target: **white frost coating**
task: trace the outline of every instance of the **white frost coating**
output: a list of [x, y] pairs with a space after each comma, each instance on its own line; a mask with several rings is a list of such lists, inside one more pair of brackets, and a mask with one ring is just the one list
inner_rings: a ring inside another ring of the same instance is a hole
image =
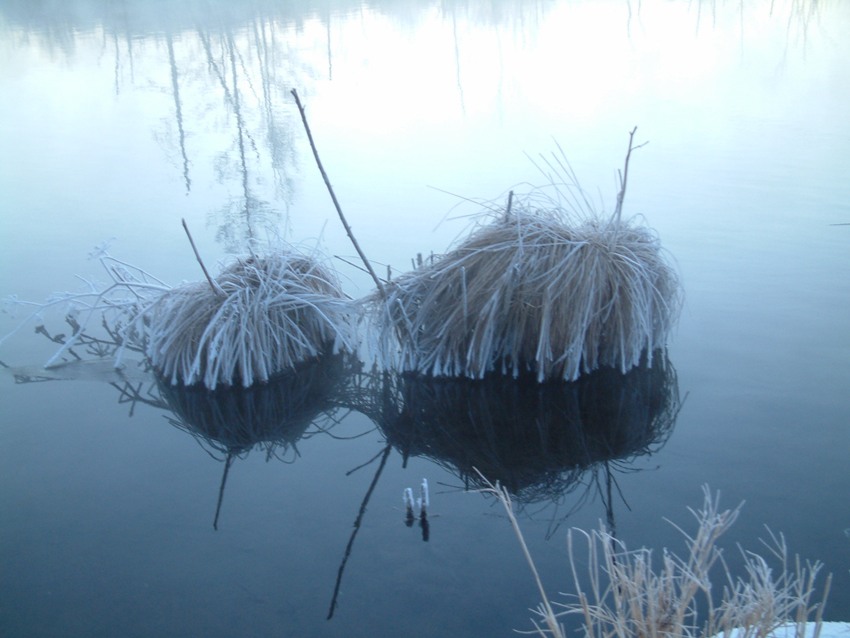
[[27, 323], [40, 322], [42, 312], [54, 309], [63, 312], [73, 331], [44, 366], [59, 364], [66, 353], [84, 339], [88, 328], [94, 323], [104, 325], [117, 345], [115, 365], [119, 365], [124, 348], [143, 351], [156, 371], [171, 383], [198, 384], [214, 389], [219, 384], [249, 386], [323, 354], [355, 349], [355, 305], [343, 294], [334, 270], [322, 261], [318, 252], [302, 253], [287, 245], [278, 245], [265, 256], [251, 255], [234, 261], [215, 278], [216, 290], [207, 281], [185, 284], [174, 289], [143, 270], [112, 257], [99, 248], [94, 252], [109, 278], [105, 284], [81, 278], [86, 288], [82, 293], [64, 292], [43, 303], [14, 302], [35, 307], [34, 313], [0, 341], [0, 345]]
[[6, 299], [9, 304], [34, 307], [34, 311], [11, 332], [0, 339], [0, 345], [14, 335], [24, 326], [31, 323], [42, 323], [48, 310], [63, 312], [73, 329], [57, 352], [45, 363], [45, 368], [62, 362], [62, 356], [79, 343], [92, 321], [109, 325], [113, 338], [120, 339], [120, 346], [117, 353], [120, 357], [124, 348], [141, 349], [144, 344], [136, 340], [136, 335], [131, 326], [145, 307], [170, 289], [165, 283], [141, 269], [132, 266], [110, 256], [101, 249], [96, 249], [96, 256], [108, 279], [106, 283], [95, 283], [79, 276], [85, 287], [82, 292], [66, 292], [55, 294], [42, 303], [25, 301], [14, 298]]
[[420, 491], [423, 504], [426, 509], [430, 507], [429, 496], [429, 490], [427, 478], [423, 478]]
[[331, 347], [353, 350], [355, 341], [353, 325], [354, 306], [342, 293], [334, 273], [313, 258], [290, 250], [282, 250], [263, 257], [252, 256], [238, 261], [223, 270], [215, 280], [221, 292], [214, 292], [206, 281], [189, 284], [169, 291], [147, 307], [136, 325], [148, 345], [147, 353], [155, 369], [173, 384], [179, 382], [189, 385], [200, 383], [213, 390], [219, 384], [238, 384], [246, 387], [322, 354]]
[[532, 369], [541, 381], [550, 378], [572, 380], [603, 365], [626, 370], [638, 364], [644, 353], [664, 346], [678, 315], [681, 300], [678, 281], [653, 230], [630, 219], [614, 224], [598, 219], [571, 221], [558, 211], [542, 211], [515, 205], [515, 222], [509, 224], [497, 219], [480, 227], [458, 246], [441, 257], [393, 280], [387, 287], [387, 300], [374, 298], [371, 317], [374, 340], [382, 349], [377, 358], [381, 366], [426, 374], [480, 378], [508, 362], [513, 375]]

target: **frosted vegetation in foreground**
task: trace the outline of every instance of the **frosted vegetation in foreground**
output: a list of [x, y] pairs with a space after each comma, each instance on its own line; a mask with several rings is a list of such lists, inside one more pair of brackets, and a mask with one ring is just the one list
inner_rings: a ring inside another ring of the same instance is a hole
[[488, 483], [485, 492], [495, 495], [504, 507], [537, 583], [543, 602], [534, 610], [538, 618], [533, 621], [538, 635], [566, 636], [560, 618], [578, 614], [583, 624], [583, 634], [589, 638], [660, 638], [683, 637], [766, 638], [781, 628], [787, 638], [818, 637], [831, 580], [828, 575], [820, 599], [816, 599], [816, 579], [823, 565], [819, 562], [802, 564], [798, 557], [789, 558], [784, 538], [769, 532], [769, 541], [762, 541], [771, 558], [741, 549], [746, 577], [734, 577], [716, 543], [737, 519], [741, 508], [720, 511], [718, 498], [705, 487], [703, 506], [698, 510], [689, 509], [698, 523], [694, 535], [675, 525], [685, 539], [685, 559], [665, 548], [655, 562], [651, 549], [630, 550], [604, 527], [590, 532], [574, 529], [567, 535], [567, 548], [575, 593], [567, 603], [550, 602], [533, 562], [514, 514], [509, 491], [497, 484]]

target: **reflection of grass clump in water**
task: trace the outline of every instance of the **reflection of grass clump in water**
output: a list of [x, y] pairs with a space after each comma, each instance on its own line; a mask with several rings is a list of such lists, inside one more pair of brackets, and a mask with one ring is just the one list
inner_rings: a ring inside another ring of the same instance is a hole
[[403, 375], [398, 381], [402, 408], [396, 417], [380, 423], [386, 437], [405, 456], [426, 456], [455, 473], [469, 486], [482, 487], [481, 477], [499, 482], [523, 504], [559, 498], [579, 483], [585, 473], [599, 463], [620, 460], [626, 462], [641, 454], [649, 454], [663, 445], [672, 431], [680, 404], [675, 371], [663, 353], [655, 353], [658, 364], [650, 368], [645, 362], [624, 374], [609, 366], [584, 375], [574, 382], [552, 381], [538, 384], [534, 378], [489, 374], [482, 380], [439, 378]]
[[192, 283], [170, 290], [146, 307], [142, 315], [147, 353], [154, 368], [171, 383], [202, 384], [214, 390], [219, 383], [248, 385], [268, 381], [271, 376], [324, 353], [351, 346], [349, 303], [344, 296], [332, 271], [311, 258], [291, 252], [277, 252], [264, 257], [251, 257], [239, 260], [225, 269], [213, 282]]
[[[557, 192], [558, 200], [547, 200], [542, 208], [535, 205], [533, 198], [515, 204], [479, 228], [447, 254], [435, 258], [386, 286], [386, 299], [379, 302], [376, 330], [381, 352], [390, 366], [397, 347], [401, 369], [425, 374], [481, 378], [490, 371], [508, 371], [515, 375], [530, 370], [541, 380], [555, 378], [570, 380], [603, 365], [625, 370], [639, 363], [642, 354], [664, 346], [679, 309], [678, 279], [666, 261], [655, 233], [637, 221], [620, 218], [626, 179], [623, 175], [616, 212], [608, 219], [592, 213], [569, 215], [561, 203], [563, 192]], [[553, 185], [560, 191], [577, 188], [567, 164], [559, 159], [560, 167], [571, 181]]]
[[246, 388], [235, 386], [210, 390], [198, 385], [189, 387], [159, 381], [159, 391], [176, 418], [172, 420], [173, 424], [197, 437], [211, 448], [227, 454], [239, 454], [257, 447], [264, 449], [268, 455], [275, 455], [279, 447], [285, 450], [294, 446], [316, 420], [335, 409], [338, 389], [344, 384], [346, 370], [343, 355], [329, 355], [297, 365], [294, 370], [272, 376], [268, 383], [256, 384]]

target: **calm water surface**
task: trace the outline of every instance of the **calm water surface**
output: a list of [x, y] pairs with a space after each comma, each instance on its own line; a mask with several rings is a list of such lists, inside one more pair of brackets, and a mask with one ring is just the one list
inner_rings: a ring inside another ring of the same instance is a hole
[[[55, 346], [29, 323], [0, 347], [0, 549], [0, 634], [11, 636], [496, 636], [531, 627], [528, 611], [539, 599], [509, 524], [492, 501], [473, 491], [472, 466], [494, 468], [516, 492], [523, 530], [551, 596], [570, 591], [564, 539], [568, 527], [590, 528], [606, 518], [628, 546], [682, 547], [666, 517], [686, 525], [706, 483], [731, 507], [746, 500], [742, 516], [725, 540], [734, 569], [735, 541], [756, 550], [765, 525], [784, 534], [793, 553], [824, 562], [835, 579], [825, 618], [850, 621], [850, 180], [849, 4], [837, 1], [705, 2], [145, 2], [0, 2], [0, 295], [36, 301], [106, 278], [88, 254], [107, 241], [110, 253], [173, 284], [202, 277], [179, 223], [185, 217], [208, 264], [278, 236], [333, 256], [347, 292], [356, 298], [371, 290], [322, 185], [289, 92], [299, 90], [326, 167], [363, 248], [381, 269], [406, 270], [413, 255], [443, 251], [467, 229], [478, 204], [547, 182], [535, 164], [561, 147], [597, 209], [611, 211], [630, 129], [648, 144], [633, 155], [625, 213], [644, 215], [674, 259], [687, 297], [665, 369], [591, 377], [566, 391], [407, 382], [339, 374], [333, 361], [267, 388], [205, 403], [202, 396], [171, 391], [131, 367], [123, 378], [96, 362], [63, 372], [65, 379], [34, 383]], [[402, 493], [427, 478], [431, 488], [430, 528], [406, 524]], [[9, 303], [0, 319], [0, 334], [10, 333], [33, 309]], [[58, 309], [42, 318], [50, 336], [68, 330]]]

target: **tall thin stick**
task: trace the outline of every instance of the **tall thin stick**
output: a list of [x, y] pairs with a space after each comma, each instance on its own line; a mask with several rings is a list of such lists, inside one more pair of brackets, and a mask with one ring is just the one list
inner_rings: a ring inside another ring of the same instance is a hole
[[182, 218], [181, 221], [197, 260], [202, 268], [203, 272], [211, 287], [214, 294], [224, 297], [227, 296], [223, 289], [212, 279], [204, 264], [187, 225], [185, 218]]
[[382, 297], [386, 300], [386, 293], [383, 285], [373, 269], [365, 254], [360, 247], [354, 236], [351, 228], [344, 215], [319, 156], [306, 116], [305, 110], [296, 91], [293, 87], [291, 91], [296, 103], [315, 159], [325, 184], [329, 192], [336, 210], [348, 236], [370, 275], [374, 281]]
[[[523, 554], [535, 580], [541, 598], [541, 602], [536, 611], [542, 616], [548, 630], [554, 638], [565, 638], [566, 634], [557, 620], [557, 616], [552, 607], [530, 552], [526, 544], [517, 520], [513, 511], [512, 501], [506, 488], [496, 483], [495, 485], [486, 478], [477, 468], [473, 468], [486, 485], [482, 492], [494, 494], [502, 505], [510, 522], [521, 547]], [[545, 636], [544, 631], [535, 623], [539, 635]]]
[[637, 127], [635, 126], [630, 132], [629, 146], [627, 152], [622, 173], [620, 173], [620, 190], [617, 196], [617, 202], [614, 217], [615, 223], [619, 226], [626, 189], [628, 173], [629, 162], [632, 151], [646, 145], [648, 141], [633, 147], [633, 140]]

